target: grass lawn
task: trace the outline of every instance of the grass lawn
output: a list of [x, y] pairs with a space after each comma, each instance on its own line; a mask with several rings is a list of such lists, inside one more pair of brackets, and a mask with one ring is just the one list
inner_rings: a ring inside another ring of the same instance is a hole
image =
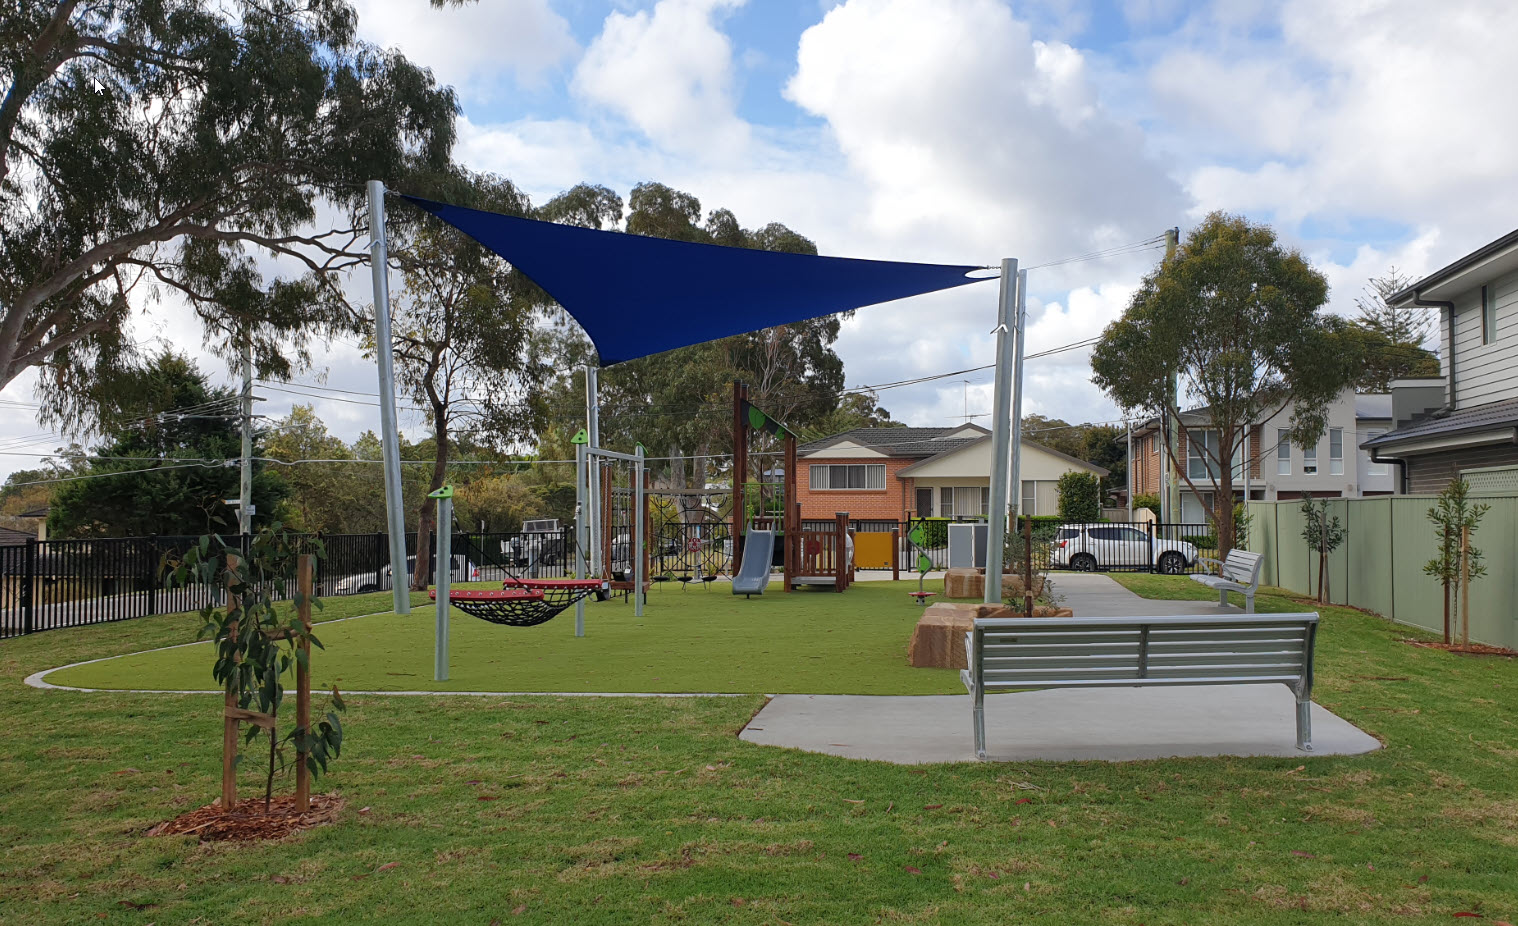
[[[1386, 740], [1389, 748], [1361, 757], [902, 767], [754, 746], [734, 738], [760, 699], [351, 698], [347, 749], [318, 787], [341, 792], [349, 804], [337, 823], [278, 844], [200, 845], [191, 837], [143, 838], [147, 826], [209, 800], [217, 792], [219, 721], [212, 697], [35, 691], [21, 684], [24, 675], [48, 666], [184, 641], [189, 618], [156, 618], [0, 641], [0, 922], [9, 923], [751, 923], [997, 923], [1034, 919], [1110, 924], [1448, 923], [1460, 912], [1518, 922], [1518, 662], [1410, 647], [1399, 641], [1413, 632], [1351, 609], [1323, 608], [1317, 700]], [[1183, 580], [1144, 577], [1140, 592], [1185, 597], [1195, 585]], [[813, 598], [874, 609], [873, 585]], [[329, 611], [384, 607], [385, 595], [333, 604]], [[613, 634], [617, 618], [592, 618], [586, 641]], [[1260, 610], [1298, 610], [1302, 605], [1262, 591]], [[368, 619], [331, 626], [322, 635], [338, 650], [337, 628], [364, 628]], [[245, 764], [244, 794], [255, 791], [256, 761]]]
[[[586, 637], [575, 639], [573, 610], [533, 629], [492, 625], [454, 610], [450, 622], [450, 680], [433, 682], [434, 608], [429, 600], [406, 617], [390, 613], [329, 625], [317, 634], [327, 650], [314, 655], [314, 685], [356, 690], [925, 694], [963, 691], [956, 671], [913, 669], [904, 660], [911, 629], [923, 611], [906, 593], [918, 587], [916, 582], [858, 582], [845, 593], [807, 590], [743, 599], [722, 587], [681, 591], [674, 588], [651, 592], [643, 619], [635, 618], [632, 604], [617, 600], [587, 605]], [[48, 676], [53, 684], [95, 688], [203, 689], [210, 687], [208, 643], [77, 667]], [[340, 601], [327, 601], [327, 617]]]

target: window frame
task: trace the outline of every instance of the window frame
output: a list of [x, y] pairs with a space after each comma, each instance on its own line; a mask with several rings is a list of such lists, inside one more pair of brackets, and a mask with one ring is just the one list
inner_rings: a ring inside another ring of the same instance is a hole
[[[1193, 481], [1204, 479], [1216, 483], [1221, 475], [1221, 465], [1212, 457], [1220, 455], [1221, 437], [1219, 432], [1216, 428], [1188, 429], [1186, 433], [1186, 464], [1188, 477]], [[1200, 463], [1201, 472], [1197, 473], [1192, 461]], [[1198, 434], [1202, 438], [1199, 444], [1195, 438]], [[1202, 453], [1194, 453], [1199, 447]]]
[[[808, 488], [813, 491], [880, 492], [887, 490], [885, 463], [810, 463], [808, 473]], [[843, 470], [845, 483], [852, 481], [853, 477], [851, 470], [860, 470], [860, 476], [863, 484], [858, 486], [833, 486], [834, 472], [837, 468]], [[826, 473], [826, 485], [818, 485], [818, 471]], [[872, 473], [879, 476], [880, 485], [876, 486], [870, 485]]]
[[1276, 476], [1292, 476], [1290, 430], [1286, 428], [1277, 428], [1278, 440], [1276, 452]]
[[1314, 476], [1318, 475], [1318, 466], [1317, 443], [1315, 442], [1311, 447], [1306, 446], [1302, 447], [1303, 464], [1303, 476]]
[[1494, 295], [1487, 284], [1480, 287], [1480, 308], [1481, 342], [1483, 346], [1489, 345], [1495, 342], [1497, 338], [1497, 315]]
[[[1386, 476], [1391, 474], [1391, 468], [1387, 461], [1375, 461], [1373, 449], [1365, 451], [1367, 458], [1366, 476]], [[1367, 441], [1376, 439], [1387, 433], [1386, 429], [1373, 429], [1368, 431]]]
[[1037, 480], [1031, 480], [1023, 479], [1021, 483], [1019, 498], [1019, 514], [1026, 516], [1037, 516]]
[[[1329, 475], [1344, 475], [1344, 452], [1343, 435], [1344, 429], [1340, 427], [1330, 427], [1328, 431], [1329, 443]], [[1334, 447], [1336, 438], [1338, 443], [1337, 454]]]

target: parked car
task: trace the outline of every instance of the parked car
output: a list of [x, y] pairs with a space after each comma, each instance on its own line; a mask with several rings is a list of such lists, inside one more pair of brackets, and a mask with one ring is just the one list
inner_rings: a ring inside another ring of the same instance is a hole
[[1055, 534], [1050, 560], [1051, 566], [1079, 571], [1093, 571], [1117, 567], [1151, 567], [1164, 574], [1182, 574], [1197, 563], [1198, 549], [1193, 543], [1153, 537], [1145, 531], [1122, 525], [1064, 525]]
[[[335, 587], [335, 595], [347, 595], [389, 590], [393, 587], [392, 568], [387, 562], [380, 570], [351, 575], [338, 581]], [[480, 581], [480, 569], [468, 561], [464, 554], [453, 554], [453, 565], [450, 574], [450, 582]], [[415, 573], [415, 555], [407, 557], [407, 567], [408, 579]]]
[[538, 519], [523, 522], [521, 532], [501, 544], [503, 554], [509, 557], [515, 567], [537, 566], [558, 566], [566, 556], [564, 533], [558, 519]]

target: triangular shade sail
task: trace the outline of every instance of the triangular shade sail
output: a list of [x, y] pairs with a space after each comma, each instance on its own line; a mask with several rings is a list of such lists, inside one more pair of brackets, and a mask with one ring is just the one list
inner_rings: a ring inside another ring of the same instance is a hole
[[581, 228], [497, 214], [406, 196], [406, 200], [446, 221], [511, 263], [550, 295], [582, 325], [597, 349], [602, 366], [725, 337], [994, 278], [969, 278], [980, 267], [893, 262], [813, 256], [717, 246]]

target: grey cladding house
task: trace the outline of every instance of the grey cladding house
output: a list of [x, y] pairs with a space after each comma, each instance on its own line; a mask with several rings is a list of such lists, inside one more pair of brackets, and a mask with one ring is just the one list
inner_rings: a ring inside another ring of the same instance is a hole
[[1438, 493], [1454, 478], [1465, 477], [1476, 491], [1488, 494], [1518, 494], [1518, 231], [1514, 231], [1442, 268], [1388, 299], [1396, 307], [1418, 307], [1440, 312], [1441, 378], [1395, 381], [1392, 390], [1393, 429], [1362, 444], [1377, 461], [1386, 461], [1399, 470], [1402, 492]]

